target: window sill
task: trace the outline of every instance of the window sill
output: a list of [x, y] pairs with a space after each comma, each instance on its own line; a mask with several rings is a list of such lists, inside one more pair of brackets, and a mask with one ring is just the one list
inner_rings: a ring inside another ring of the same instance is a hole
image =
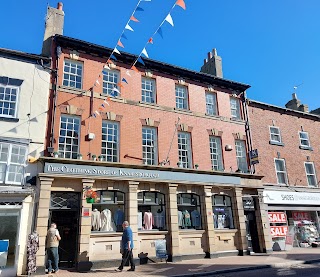
[[301, 146], [300, 144], [299, 149], [306, 150], [314, 151], [312, 150], [314, 149], [310, 146]]
[[215, 233], [230, 233], [230, 232], [234, 233], [238, 231], [238, 229], [226, 229], [228, 228], [222, 229], [214, 228]]
[[284, 146], [284, 143], [280, 142], [273, 141], [269, 141], [270, 146], [271, 145]]
[[121, 237], [123, 232], [119, 232], [111, 231], [110, 232], [104, 231], [91, 231], [90, 237], [96, 236], [99, 237], [110, 236]]
[[161, 230], [161, 231], [157, 229], [153, 229], [155, 230], [138, 230], [138, 234], [141, 235], [150, 234], [154, 235], [155, 234], [166, 234], [169, 232], [166, 230]]
[[192, 111], [187, 109], [182, 109], [174, 107], [174, 109], [175, 111], [189, 114], [192, 114]]
[[220, 118], [222, 117], [217, 114], [211, 114], [205, 113], [206, 116], [219, 119]]
[[241, 118], [235, 118], [231, 117], [230, 120], [232, 121], [239, 122], [243, 122], [245, 121]]
[[87, 91], [85, 90], [72, 87], [62, 86], [57, 87], [59, 88], [59, 90], [68, 92], [72, 91], [70, 92], [81, 93], [86, 93]]
[[15, 122], [19, 122], [19, 119], [18, 118], [14, 118], [2, 117], [0, 115], [0, 121]]
[[159, 107], [160, 106], [156, 103], [151, 103], [147, 102], [139, 101], [139, 104], [147, 106]]
[[205, 231], [206, 230], [200, 229], [180, 229], [179, 227], [179, 232], [182, 233], [204, 233]]

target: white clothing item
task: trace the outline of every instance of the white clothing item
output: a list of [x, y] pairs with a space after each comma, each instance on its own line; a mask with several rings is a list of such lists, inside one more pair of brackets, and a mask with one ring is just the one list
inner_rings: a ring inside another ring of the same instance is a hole
[[110, 210], [108, 209], [106, 209], [102, 211], [100, 216], [101, 218], [101, 227], [100, 231], [116, 231], [116, 227], [112, 219], [112, 215]]
[[183, 225], [183, 215], [181, 211], [178, 211], [178, 226], [182, 227]]
[[92, 214], [91, 217], [91, 224], [93, 231], [98, 231], [101, 227], [101, 223], [100, 212], [97, 210], [93, 210], [91, 214]]
[[153, 216], [151, 212], [145, 212], [144, 215], [144, 229], [147, 230], [152, 230], [152, 226], [154, 222], [153, 221]]
[[142, 224], [142, 212], [138, 212], [138, 230], [142, 230], [143, 229]]

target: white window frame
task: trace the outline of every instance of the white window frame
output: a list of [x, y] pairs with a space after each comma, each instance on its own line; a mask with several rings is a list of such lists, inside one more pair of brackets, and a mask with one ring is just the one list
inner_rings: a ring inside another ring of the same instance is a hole
[[246, 144], [244, 140], [235, 140], [235, 145], [236, 155], [238, 170], [242, 171], [243, 172], [248, 172], [248, 161], [247, 157]]
[[209, 115], [218, 115], [217, 98], [217, 94], [215, 93], [207, 92], [205, 93], [206, 103], [206, 114]]
[[[102, 120], [102, 128], [101, 149], [101, 153], [104, 158], [105, 161], [112, 162], [119, 162], [119, 152], [120, 142], [119, 144], [120, 136], [120, 126], [119, 122], [115, 121]], [[113, 139], [114, 140], [109, 140], [108, 135], [109, 137], [110, 134]], [[111, 151], [112, 154], [108, 154], [108, 150], [112, 150]], [[107, 133], [109, 129], [111, 134]], [[106, 136], [106, 139], [103, 139], [103, 136]], [[114, 155], [114, 152], [116, 152], [116, 155]], [[108, 147], [108, 144], [110, 146], [112, 147]]]
[[223, 171], [224, 169], [223, 165], [222, 146], [221, 141], [221, 137], [213, 136], [209, 136], [210, 154], [212, 169], [212, 170]]
[[[17, 118], [18, 110], [19, 99], [20, 93], [20, 88], [19, 86], [7, 85], [0, 84], [0, 88], [3, 88], [3, 100], [0, 91], [0, 117], [11, 118]], [[14, 103], [15, 107], [14, 108], [14, 115], [4, 114], [2, 110], [8, 107], [5, 107], [5, 103], [6, 103], [9, 105]], [[13, 97], [12, 96], [11, 94], [13, 89], [17, 90], [16, 91], [15, 101], [10, 99]], [[9, 99], [5, 99], [6, 97], [6, 90], [9, 89], [10, 89]]]
[[[282, 143], [282, 140], [280, 128], [276, 126], [269, 126], [270, 142], [278, 143]], [[275, 129], [279, 132], [277, 133], [272, 131], [272, 129]], [[279, 139], [277, 140], [273, 139], [273, 135], [274, 137], [278, 137]]]
[[185, 86], [180, 85], [176, 85], [175, 87], [176, 103], [176, 108], [179, 109], [187, 110], [189, 109], [188, 96], [188, 88]]
[[[158, 161], [157, 144], [158, 144], [157, 137], [157, 128], [143, 126], [142, 129], [142, 145], [143, 163], [147, 165], [156, 165], [158, 164], [157, 159]], [[144, 137], [145, 133], [149, 135], [149, 139], [145, 138]], [[150, 145], [146, 142], [151, 142], [149, 143], [153, 145]], [[152, 158], [148, 158], [148, 153], [150, 157]]]
[[241, 115], [240, 100], [238, 98], [230, 97], [230, 104], [231, 114], [231, 118], [236, 119], [242, 119]]
[[[23, 185], [25, 176], [24, 177], [26, 163], [28, 152], [28, 147], [24, 145], [9, 143], [2, 143], [1, 141], [0, 146], [0, 165], [3, 165], [4, 169], [4, 181], [0, 178], [0, 183], [2, 183], [14, 185]], [[13, 155], [17, 155], [18, 154], [13, 154], [13, 148], [18, 148], [19, 156], [23, 159], [22, 163], [12, 161]], [[1, 157], [2, 149], [3, 145], [6, 145], [8, 148], [7, 157], [5, 161], [1, 161]], [[9, 180], [9, 174], [14, 172], [16, 178], [17, 174], [21, 174], [21, 181], [17, 182], [13, 180]], [[21, 168], [22, 172], [18, 172], [14, 170], [10, 172], [10, 166], [16, 166]], [[19, 155], [22, 149], [25, 152], [24, 155]]]
[[[277, 158], [275, 158], [274, 161], [275, 171], [277, 180], [277, 184], [286, 185], [288, 185], [288, 178], [286, 166], [286, 162], [285, 159]], [[283, 162], [283, 166], [285, 170], [286, 171], [277, 171], [276, 161], [281, 161]], [[284, 174], [285, 183], [281, 183], [279, 182], [278, 173], [280, 174]]]
[[103, 73], [103, 94], [114, 97], [119, 97], [119, 93], [118, 92], [113, 90], [113, 88], [117, 88], [120, 93], [121, 91], [118, 85], [120, 81], [120, 73], [118, 70], [108, 69], [104, 69], [102, 73]]
[[[80, 117], [62, 114], [60, 117], [59, 137], [58, 146], [59, 157], [63, 158], [76, 159], [77, 159], [78, 155], [80, 152], [80, 148], [81, 126], [81, 121]], [[72, 129], [68, 129], [68, 124], [74, 125], [78, 124], [79, 128], [78, 130]], [[66, 147], [70, 145], [71, 146], [71, 150], [66, 151]], [[66, 126], [65, 129], [61, 127], [63, 123], [67, 125]], [[76, 140], [78, 141], [77, 145], [73, 144], [75, 139]], [[72, 131], [72, 135], [70, 137], [67, 133]], [[62, 122], [62, 118], [66, 118], [66, 122]], [[78, 132], [78, 137], [74, 136], [75, 132]], [[73, 151], [73, 147], [77, 147], [77, 151]], [[63, 131], [65, 131], [65, 135], [61, 135]], [[64, 142], [59, 142], [63, 139], [64, 137]], [[68, 157], [67, 153], [70, 153], [70, 157]]]
[[[310, 147], [310, 142], [308, 132], [303, 131], [299, 131], [299, 135], [300, 145], [302, 147]], [[304, 134], [305, 134], [307, 138], [302, 138], [301, 135]], [[307, 145], [305, 145], [301, 142], [306, 141], [307, 143]]]
[[[63, 83], [62, 81], [63, 86], [75, 88], [77, 89], [82, 89], [83, 83], [83, 63], [78, 61], [75, 61], [67, 59], [65, 61], [64, 59], [63, 72]], [[79, 77], [81, 78], [81, 82], [71, 81], [71, 76], [75, 76], [75, 81], [77, 77]], [[66, 63], [66, 62], [70, 63], [70, 71], [68, 72], [65, 71]], [[72, 73], [71, 70], [72, 66], [76, 68], [76, 73]], [[81, 75], [78, 74], [78, 66], [81, 66]], [[71, 82], [75, 82], [75, 84], [74, 86], [70, 85]], [[80, 83], [80, 88], [78, 86], [77, 88], [77, 83]], [[70, 76], [69, 77], [67, 80], [66, 75], [66, 74]], [[67, 82], [67, 84], [64, 83]]]
[[[308, 184], [309, 187], [317, 187], [318, 185], [316, 173], [314, 163], [312, 162], [304, 162], [305, 171]], [[313, 173], [308, 173], [307, 170], [307, 164], [312, 165], [312, 167]], [[314, 185], [310, 184], [308, 176], [312, 177], [313, 179]]]
[[[191, 134], [188, 132], [178, 132], [178, 150], [179, 164], [180, 164], [182, 168], [192, 168], [192, 155], [191, 138]], [[179, 141], [184, 140], [186, 143], [183, 144]]]
[[150, 103], [155, 104], [156, 102], [156, 80], [152, 78], [148, 78], [142, 77], [141, 82], [141, 86], [142, 94], [141, 96], [142, 102], [146, 103]]

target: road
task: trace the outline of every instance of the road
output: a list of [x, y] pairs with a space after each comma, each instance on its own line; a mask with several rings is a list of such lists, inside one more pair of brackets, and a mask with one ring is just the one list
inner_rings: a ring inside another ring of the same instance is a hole
[[300, 265], [294, 265], [290, 267], [273, 268], [248, 271], [238, 272], [234, 273], [222, 274], [212, 275], [212, 277], [235, 277], [233, 276], [240, 277], [273, 277], [288, 276], [293, 277], [297, 276], [310, 277], [319, 277], [320, 275], [320, 264], [302, 264]]

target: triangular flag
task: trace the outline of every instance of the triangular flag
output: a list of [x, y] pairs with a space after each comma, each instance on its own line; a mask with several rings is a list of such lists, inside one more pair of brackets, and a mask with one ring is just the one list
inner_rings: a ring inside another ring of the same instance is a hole
[[114, 62], [112, 60], [108, 59], [107, 63], [115, 65], [114, 64]]
[[184, 0], [177, 0], [176, 5], [177, 5], [184, 9], [185, 10], [186, 10], [186, 6]]
[[123, 33], [121, 36], [121, 38], [127, 39], [126, 35]]
[[119, 46], [123, 48], [124, 48], [124, 46], [120, 40], [119, 40], [117, 44]]
[[158, 28], [157, 32], [163, 39], [163, 35], [161, 27], [159, 27], [159, 30]]
[[130, 71], [128, 69], [126, 72], [126, 76], [127, 75], [131, 77]]
[[173, 20], [170, 14], [170, 12], [165, 19], [170, 25], [174, 26]]
[[96, 109], [95, 113], [100, 116], [100, 114]]
[[120, 82], [116, 84], [118, 85], [117, 86], [121, 88], [124, 86], [121, 84], [121, 82]]
[[149, 58], [148, 54], [145, 48], [142, 50], [142, 54], [143, 54], [148, 58]]
[[110, 98], [108, 97], [104, 100], [104, 104], [105, 103], [109, 106], [111, 105], [108, 103], [108, 99], [110, 102]]
[[140, 7], [138, 7], [137, 6], [136, 11], [144, 11], [144, 9]]
[[138, 18], [137, 20], [133, 15], [130, 17], [130, 21], [131, 20], [135, 22], [139, 22]]
[[137, 61], [144, 65], [145, 65], [145, 64], [142, 59], [141, 57], [138, 57]]
[[128, 23], [125, 27], [125, 29], [129, 30], [133, 32], [134, 31], [130, 26]]
[[105, 108], [105, 105], [103, 104], [100, 105], [104, 108]]
[[114, 52], [120, 55], [121, 55], [121, 54], [117, 48], [115, 46], [114, 51]]
[[106, 64], [104, 65], [104, 69], [111, 70], [109, 66]]
[[122, 82], [124, 82], [128, 84], [127, 80], [124, 78], [122, 78]]
[[152, 37], [148, 40], [148, 44], [149, 43], [153, 44], [153, 38]]
[[96, 114], [92, 114], [92, 117], [93, 115], [96, 119]]
[[[115, 60], [117, 60], [117, 59], [113, 54], [109, 57]], [[114, 64], [114, 63], [113, 62], [113, 64]]]
[[103, 110], [103, 108], [101, 107], [99, 107], [99, 110]]
[[139, 71], [134, 65], [130, 68], [133, 70], [139, 73]]
[[116, 92], [120, 94], [121, 94], [117, 87], [115, 87], [111, 90]]
[[99, 85], [100, 85], [99, 80], [98, 82], [98, 78], [95, 82], [96, 83]]

